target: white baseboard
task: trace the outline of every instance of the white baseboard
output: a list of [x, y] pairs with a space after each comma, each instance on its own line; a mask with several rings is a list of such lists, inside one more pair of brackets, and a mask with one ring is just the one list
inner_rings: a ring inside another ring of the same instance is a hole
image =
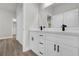
[[26, 48], [28, 49], [23, 49], [23, 53], [24, 52], [31, 50], [30, 48]]
[[9, 38], [13, 38], [13, 36], [8, 36], [4, 37], [0, 37], [0, 40]]
[[16, 39], [21, 45], [23, 45], [21, 41], [20, 43], [20, 41]]

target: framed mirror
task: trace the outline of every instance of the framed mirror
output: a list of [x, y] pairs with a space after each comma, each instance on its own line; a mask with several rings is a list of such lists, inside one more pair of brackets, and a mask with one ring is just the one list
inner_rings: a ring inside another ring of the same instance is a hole
[[47, 15], [47, 20], [48, 28], [51, 28], [51, 16], [49, 15]]

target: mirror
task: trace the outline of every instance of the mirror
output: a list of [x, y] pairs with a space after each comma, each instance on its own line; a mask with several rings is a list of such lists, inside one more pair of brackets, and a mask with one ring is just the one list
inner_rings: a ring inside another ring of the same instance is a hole
[[47, 22], [48, 28], [51, 28], [51, 16], [49, 15], [47, 15]]

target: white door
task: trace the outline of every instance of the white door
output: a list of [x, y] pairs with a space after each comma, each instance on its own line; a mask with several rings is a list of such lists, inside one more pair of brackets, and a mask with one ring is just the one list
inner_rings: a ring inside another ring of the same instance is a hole
[[73, 9], [75, 10], [68, 11], [64, 13], [64, 24], [68, 26], [66, 27], [75, 27], [79, 26], [78, 23], [79, 25], [78, 14], [78, 9]]
[[59, 49], [59, 52], [57, 52], [57, 55], [62, 56], [77, 56], [78, 54], [78, 48], [76, 48], [62, 44], [57, 44], [60, 46], [56, 49]]
[[48, 40], [46, 42], [46, 55], [49, 56], [56, 56], [56, 52], [57, 54], [56, 49], [56, 43]]
[[30, 50], [31, 48], [34, 52], [35, 48], [35, 43], [36, 45], [35, 41], [37, 41], [35, 39], [34, 32], [31, 32], [30, 35]]
[[63, 14], [56, 14], [58, 15], [54, 15], [51, 21], [51, 24], [52, 28], [60, 28], [62, 26], [63, 20]]
[[30, 35], [30, 48], [37, 54], [39, 50], [38, 46], [39, 47], [38, 41], [39, 43], [38, 34], [35, 32], [31, 32]]
[[78, 56], [78, 48], [76, 48], [69, 46], [59, 43], [57, 43], [56, 48], [56, 56]]

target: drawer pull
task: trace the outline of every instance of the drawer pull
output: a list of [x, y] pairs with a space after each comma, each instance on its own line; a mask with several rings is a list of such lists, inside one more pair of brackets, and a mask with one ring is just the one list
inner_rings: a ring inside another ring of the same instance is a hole
[[57, 52], [59, 52], [59, 44], [57, 47]]
[[32, 41], [34, 41], [34, 37], [32, 37]]
[[44, 35], [39, 35], [42, 36]]
[[56, 51], [56, 44], [54, 44], [54, 51]]
[[41, 41], [40, 44], [43, 44]]
[[42, 55], [44, 54], [42, 52], [38, 52]]

